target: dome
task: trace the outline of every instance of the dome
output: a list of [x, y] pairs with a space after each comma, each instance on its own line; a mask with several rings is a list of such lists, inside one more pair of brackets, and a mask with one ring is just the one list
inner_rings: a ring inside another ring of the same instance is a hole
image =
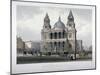
[[54, 28], [55, 29], [65, 29], [65, 25], [64, 24], [61, 20], [59, 16], [59, 20], [55, 23]]

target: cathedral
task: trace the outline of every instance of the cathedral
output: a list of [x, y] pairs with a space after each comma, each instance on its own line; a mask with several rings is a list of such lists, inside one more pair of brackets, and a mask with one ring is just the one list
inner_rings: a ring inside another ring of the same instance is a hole
[[[61, 21], [61, 17], [58, 18], [58, 20], [54, 25], [54, 27], [51, 27], [50, 22], [49, 16], [46, 12], [46, 15], [44, 19], [44, 23], [43, 28], [41, 31], [41, 52], [44, 54], [49, 55], [47, 54], [51, 55], [55, 54], [62, 55], [67, 54], [73, 56], [74, 59], [75, 57], [76, 54], [75, 54], [77, 51], [77, 43], [81, 41], [79, 39], [78, 41], [76, 37], [77, 31], [75, 27], [74, 17], [71, 10], [70, 10], [69, 14], [67, 20], [68, 18], [67, 24], [65, 24]], [[80, 46], [82, 47], [82, 42]]]

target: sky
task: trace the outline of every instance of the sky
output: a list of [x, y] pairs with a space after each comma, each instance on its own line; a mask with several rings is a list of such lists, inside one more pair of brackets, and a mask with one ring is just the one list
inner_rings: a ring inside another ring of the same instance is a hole
[[59, 15], [61, 18], [61, 20], [65, 25], [66, 26], [68, 20], [67, 18], [69, 14], [69, 13], [71, 9], [74, 17], [74, 20], [77, 32], [77, 40], [82, 40], [83, 42], [83, 46], [85, 46], [89, 47], [92, 43], [92, 10], [90, 9], [85, 9], [73, 8], [69, 8], [65, 7], [67, 8], [50, 7], [46, 7], [32, 6], [18, 5], [16, 9], [16, 13], [17, 27], [17, 36], [22, 38], [25, 41], [30, 41], [28, 40], [35, 41], [40, 41], [41, 39], [41, 30], [43, 27], [44, 18], [47, 12], [48, 14], [50, 19], [50, 23], [53, 29], [55, 23], [59, 20], [58, 19]]

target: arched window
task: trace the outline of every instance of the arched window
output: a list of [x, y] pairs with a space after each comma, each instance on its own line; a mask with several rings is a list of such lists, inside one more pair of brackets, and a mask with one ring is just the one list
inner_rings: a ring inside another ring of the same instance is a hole
[[55, 31], [55, 35], [54, 33], [55, 36], [55, 39], [57, 39], [57, 33]]
[[64, 40], [62, 43], [63, 49], [64, 51], [65, 44]]
[[58, 43], [54, 42], [55, 47], [58, 45], [56, 44]]
[[62, 35], [63, 39], [65, 36], [65, 32], [64, 29], [62, 34], [63, 36]]
[[53, 37], [53, 34], [51, 32], [50, 34], [50, 39], [54, 38]]
[[62, 44], [63, 46], [63, 48], [65, 44], [64, 40]]
[[61, 37], [61, 32], [59, 32], [59, 40]]
[[44, 27], [47, 28], [47, 26]]

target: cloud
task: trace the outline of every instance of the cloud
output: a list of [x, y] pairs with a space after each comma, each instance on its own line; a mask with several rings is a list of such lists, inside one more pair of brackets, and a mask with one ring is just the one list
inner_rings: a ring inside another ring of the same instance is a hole
[[91, 25], [86, 24], [88, 25], [85, 25], [77, 29], [77, 38], [81, 40], [82, 39], [83, 40], [83, 44], [84, 46], [88, 46], [89, 47], [92, 43], [92, 27], [89, 26]]
[[[38, 35], [41, 33], [34, 30], [35, 31], [33, 31], [27, 28], [21, 28], [17, 27], [17, 35], [21, 37], [23, 37], [21, 38], [25, 41], [31, 41], [29, 40], [33, 41], [39, 41], [41, 36], [42, 35]], [[34, 39], [35, 40], [33, 40], [33, 39]]]
[[40, 7], [34, 6], [22, 6], [18, 5], [17, 8], [17, 20], [26, 20], [28, 18], [32, 18], [33, 17], [37, 14], [41, 13], [43, 11], [39, 9], [41, 8]]
[[75, 8], [77, 9], [72, 8], [70, 9], [66, 7], [66, 8], [45, 7], [33, 6], [17, 6], [17, 34], [21, 36], [21, 38], [22, 36], [24, 40], [31, 40], [36, 41], [37, 39], [37, 41], [41, 39], [41, 30], [43, 26], [44, 17], [47, 12], [50, 18], [50, 23], [52, 27], [54, 26], [55, 22], [57, 22], [59, 16], [61, 16], [62, 23], [63, 21], [66, 26], [67, 22], [67, 18], [69, 14], [69, 11], [72, 10], [74, 16], [76, 28], [77, 30], [77, 38], [83, 40], [83, 44], [86, 45], [91, 45], [92, 37], [92, 11], [89, 9], [79, 9]]

